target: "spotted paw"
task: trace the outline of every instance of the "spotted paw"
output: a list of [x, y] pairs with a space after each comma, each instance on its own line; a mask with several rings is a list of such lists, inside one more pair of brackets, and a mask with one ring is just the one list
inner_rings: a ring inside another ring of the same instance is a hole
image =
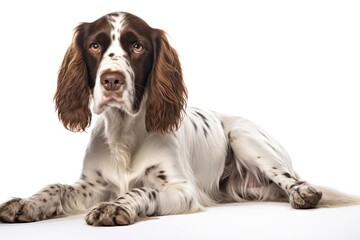
[[36, 211], [36, 204], [33, 202], [29, 200], [19, 198], [15, 198], [13, 199], [8, 201], [0, 205], [0, 220], [1, 222], [10, 223], [19, 223], [32, 222], [40, 220], [38, 216], [34, 216]]
[[289, 201], [292, 207], [296, 209], [307, 209], [316, 207], [320, 200], [322, 196], [322, 192], [311, 186], [305, 183], [305, 184], [300, 185], [293, 188], [291, 192], [289, 197]]
[[123, 208], [118, 204], [112, 203], [101, 203], [101, 204], [92, 209], [86, 216], [85, 219], [87, 223], [87, 224], [91, 225], [100, 226], [120, 226], [132, 224], [135, 220], [131, 220], [130, 216], [128, 212], [128, 211]]

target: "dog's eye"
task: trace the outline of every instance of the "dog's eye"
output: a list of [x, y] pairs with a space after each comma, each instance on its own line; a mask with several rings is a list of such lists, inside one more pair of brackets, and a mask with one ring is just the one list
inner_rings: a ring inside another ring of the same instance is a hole
[[139, 43], [135, 43], [134, 45], [133, 43], [132, 49], [134, 53], [141, 53], [143, 50], [143, 46]]
[[97, 53], [100, 52], [101, 48], [100, 44], [96, 43], [92, 43], [90, 46], [90, 48], [93, 52]]

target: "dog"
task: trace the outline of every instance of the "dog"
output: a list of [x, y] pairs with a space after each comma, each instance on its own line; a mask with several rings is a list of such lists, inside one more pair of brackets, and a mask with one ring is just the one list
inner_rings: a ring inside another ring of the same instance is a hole
[[289, 202], [294, 209], [306, 209], [324, 206], [337, 206], [359, 204], [360, 200], [325, 188], [316, 187], [300, 179], [292, 167], [289, 155], [277, 141], [257, 125], [243, 118], [195, 108], [186, 107], [187, 93], [177, 52], [170, 45], [164, 31], [150, 27], [143, 19], [125, 12], [114, 12], [106, 15], [91, 23], [83, 23], [76, 27], [72, 42], [65, 55], [58, 74], [57, 90], [54, 98], [59, 118], [66, 129], [77, 132], [85, 130], [91, 124], [92, 112], [99, 115], [84, 157], [83, 170], [80, 178], [74, 185], [51, 184], [29, 198], [15, 198], [0, 205], [0, 222], [32, 222], [67, 215], [87, 213], [85, 220], [89, 225], [110, 226], [131, 224], [144, 217], [197, 212], [219, 203], [251, 201], [274, 201]]

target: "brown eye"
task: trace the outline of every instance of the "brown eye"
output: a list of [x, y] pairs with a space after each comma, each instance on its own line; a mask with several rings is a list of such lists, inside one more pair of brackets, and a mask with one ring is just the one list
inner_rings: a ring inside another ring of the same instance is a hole
[[92, 43], [90, 46], [90, 48], [93, 52], [97, 53], [100, 52], [101, 48], [100, 44], [96, 43]]
[[135, 54], [136, 53], [141, 53], [143, 51], [143, 47], [140, 43], [136, 43], [134, 44], [133, 44], [132, 48]]

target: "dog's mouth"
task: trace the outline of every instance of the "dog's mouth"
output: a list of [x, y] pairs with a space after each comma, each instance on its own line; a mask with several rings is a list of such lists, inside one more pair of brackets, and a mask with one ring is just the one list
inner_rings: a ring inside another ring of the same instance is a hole
[[112, 107], [116, 107], [121, 108], [123, 104], [124, 106], [124, 101], [123, 97], [121, 93], [104, 93], [104, 94], [98, 101], [94, 101], [94, 109], [93, 109], [96, 114], [99, 114], [105, 111], [107, 108]]
[[100, 108], [113, 107], [120, 106], [124, 104], [124, 101], [122, 99], [111, 97], [107, 97], [103, 98], [99, 105]]
[[93, 109], [94, 113], [99, 114], [103, 113], [105, 111], [109, 108], [116, 108], [126, 112], [131, 115], [135, 113], [133, 111], [132, 109], [125, 99], [122, 93], [104, 93], [104, 95], [98, 100], [97, 104], [95, 100]]
[[122, 103], [124, 102], [123, 98], [123, 94], [122, 92], [118, 93], [109, 93], [105, 92], [101, 98], [100, 103], [101, 104], [107, 104], [112, 102], [116, 102], [121, 104]]

